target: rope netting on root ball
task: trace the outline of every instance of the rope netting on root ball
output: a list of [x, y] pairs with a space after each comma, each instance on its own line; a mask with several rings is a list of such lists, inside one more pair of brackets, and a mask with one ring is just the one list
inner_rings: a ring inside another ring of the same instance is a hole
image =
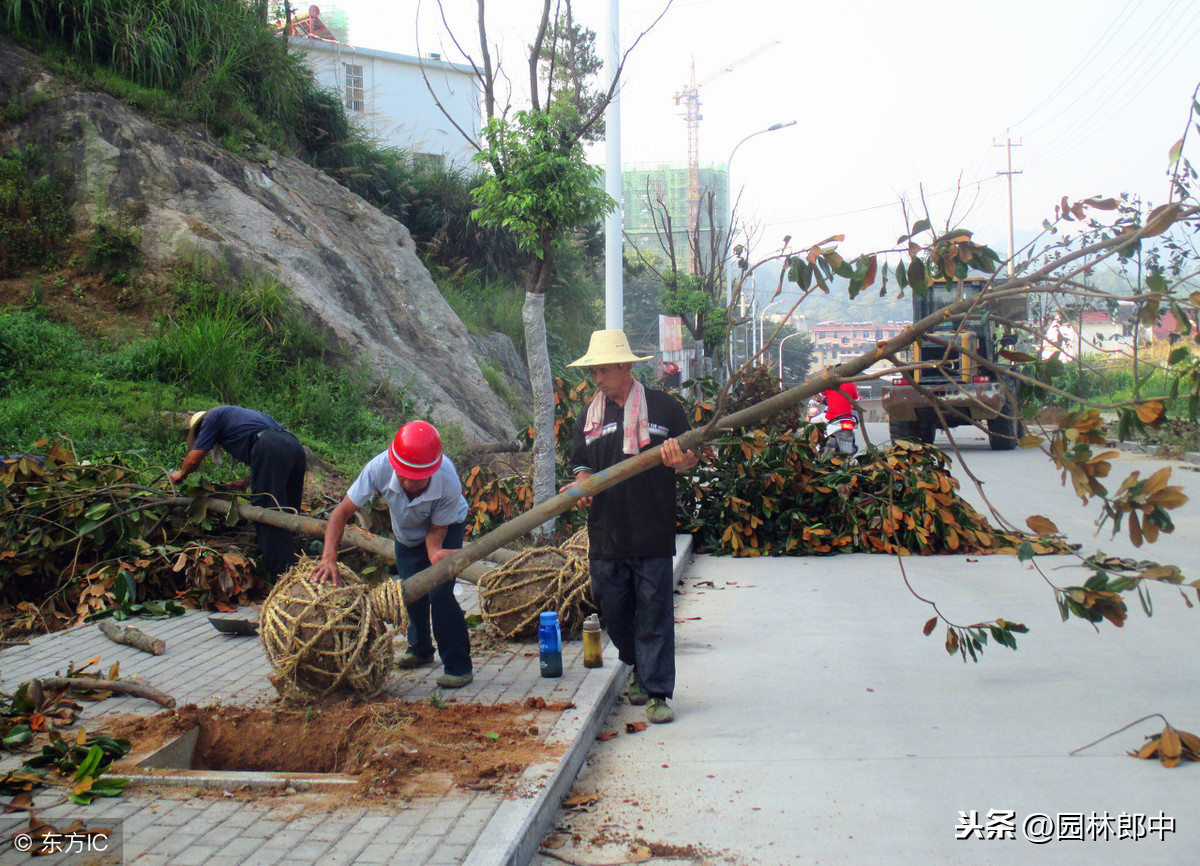
[[569, 635], [579, 631], [586, 616], [596, 610], [591, 591], [587, 531], [581, 529], [560, 547], [552, 546], [529, 548], [481, 577], [478, 585], [481, 610], [485, 620], [497, 628], [507, 640], [530, 639], [536, 636], [540, 612], [557, 610], [563, 635]]
[[366, 697], [379, 693], [393, 667], [393, 637], [406, 626], [405, 608], [394, 581], [385, 581], [373, 590], [345, 565], [339, 564], [341, 587], [317, 582], [311, 574], [318, 561], [305, 557], [280, 578], [263, 605], [260, 615], [259, 630], [264, 649], [273, 670], [271, 681], [284, 699], [304, 701], [322, 697], [337, 691], [349, 691]]

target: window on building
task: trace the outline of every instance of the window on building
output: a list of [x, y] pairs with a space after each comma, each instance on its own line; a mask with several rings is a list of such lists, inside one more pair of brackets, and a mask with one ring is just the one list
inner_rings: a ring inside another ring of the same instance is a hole
[[345, 99], [345, 105], [348, 111], [362, 112], [365, 108], [364, 99], [364, 67], [360, 65], [344, 63]]

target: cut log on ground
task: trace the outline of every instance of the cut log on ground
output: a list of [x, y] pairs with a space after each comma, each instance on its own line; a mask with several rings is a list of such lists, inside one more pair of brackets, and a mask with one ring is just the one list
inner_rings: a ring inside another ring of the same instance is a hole
[[84, 677], [45, 677], [35, 681], [44, 689], [65, 689], [89, 691], [106, 691], [111, 693], [144, 698], [168, 709], [175, 707], [176, 702], [174, 698], [144, 684], [120, 680], [95, 679]]
[[150, 636], [133, 626], [121, 627], [111, 620], [105, 619], [98, 623], [99, 630], [108, 638], [117, 643], [130, 646], [142, 651], [155, 655], [160, 655], [166, 652], [166, 644], [163, 639]]

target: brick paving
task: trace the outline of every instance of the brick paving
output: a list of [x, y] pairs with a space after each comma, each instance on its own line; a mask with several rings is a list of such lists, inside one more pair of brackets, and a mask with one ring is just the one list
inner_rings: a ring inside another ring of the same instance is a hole
[[[218, 795], [193, 796], [189, 789], [131, 784], [121, 798], [101, 798], [86, 808], [67, 801], [45, 808], [59, 798], [56, 790], [37, 794], [38, 818], [60, 828], [80, 819], [87, 827], [121, 826], [124, 863], [141, 866], [303, 863], [426, 866], [467, 863], [482, 866], [528, 863], [551, 822], [591, 743], [623, 685], [624, 672], [611, 647], [606, 647], [604, 668], [583, 668], [580, 641], [566, 643], [562, 678], [541, 678], [535, 645], [518, 645], [475, 657], [475, 682], [452, 693], [459, 703], [521, 703], [532, 696], [575, 703], [542, 738], [567, 747], [556, 763], [528, 768], [515, 796], [454, 788], [443, 795], [401, 799], [389, 806], [332, 806], [321, 794], [301, 793], [243, 802]], [[110, 642], [92, 624], [36, 638], [28, 645], [0, 650], [0, 689], [9, 692], [28, 679], [66, 673], [69, 662], [79, 666], [98, 655], [101, 663], [89, 669], [106, 671], [117, 661], [124, 677], [135, 677], [175, 697], [177, 704], [267, 706], [277, 696], [268, 679], [270, 668], [257, 638], [223, 635], [209, 625], [208, 612], [190, 611], [182, 617], [159, 621], [135, 621], [138, 628], [167, 642], [167, 653], [156, 657]], [[422, 702], [435, 692], [440, 665], [413, 671], [396, 671], [386, 684], [385, 697]], [[86, 704], [77, 726], [94, 728], [98, 720], [118, 714], [153, 715], [161, 708], [141, 698], [116, 697]], [[36, 862], [41, 866], [83, 862], [77, 857], [31, 857], [15, 850], [8, 839], [28, 823], [20, 812], [0, 815], [0, 864]], [[467, 611], [478, 609], [473, 586], [460, 583], [460, 600]], [[680, 536], [677, 576], [690, 558], [690, 539]], [[10, 754], [0, 765], [0, 771], [19, 764]], [[230, 616], [254, 615], [248, 608]]]

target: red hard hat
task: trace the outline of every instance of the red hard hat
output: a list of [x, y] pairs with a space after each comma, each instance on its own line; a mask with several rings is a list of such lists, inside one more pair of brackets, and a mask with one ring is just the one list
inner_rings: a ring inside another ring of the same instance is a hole
[[414, 480], [429, 478], [437, 472], [443, 459], [440, 437], [436, 429], [426, 421], [411, 421], [400, 427], [388, 451], [389, 461], [398, 475]]

